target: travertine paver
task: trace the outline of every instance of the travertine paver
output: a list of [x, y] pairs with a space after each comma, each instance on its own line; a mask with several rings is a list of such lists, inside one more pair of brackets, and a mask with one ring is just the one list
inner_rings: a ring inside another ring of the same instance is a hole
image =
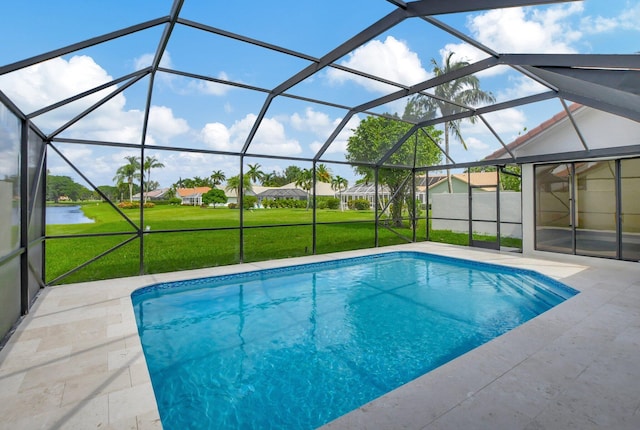
[[161, 425], [149, 376], [137, 332], [130, 293], [139, 287], [159, 282], [230, 273], [401, 249], [422, 251], [537, 270], [562, 281], [581, 291], [579, 295], [520, 327], [327, 425], [327, 429], [379, 428], [438, 429], [482, 428], [501, 429], [640, 429], [640, 264], [581, 259], [564, 262], [429, 243], [418, 244], [174, 273], [61, 286], [45, 289], [0, 354], [0, 427], [10, 429], [160, 429]]

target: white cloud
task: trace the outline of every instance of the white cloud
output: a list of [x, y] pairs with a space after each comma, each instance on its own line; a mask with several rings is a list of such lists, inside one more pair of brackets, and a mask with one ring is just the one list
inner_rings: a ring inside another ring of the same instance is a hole
[[[298, 141], [287, 137], [284, 126], [281, 121], [275, 118], [264, 118], [261, 123], [250, 145], [249, 152], [276, 155], [295, 155], [303, 151]], [[236, 122], [228, 128], [222, 123], [210, 123], [205, 125], [200, 134], [200, 138], [213, 149], [218, 150], [233, 150], [237, 151], [241, 149], [247, 137], [257, 118], [256, 114], [248, 114], [242, 119]]]
[[[190, 80], [187, 85], [188, 89], [204, 94], [209, 95], [220, 96], [224, 95], [230, 91], [233, 87], [230, 85], [226, 85], [215, 82], [202, 80]], [[229, 80], [228, 76], [223, 70], [218, 74], [217, 78], [223, 80]]]
[[460, 62], [465, 61], [470, 63], [474, 63], [490, 56], [489, 54], [465, 43], [456, 44], [450, 43], [444, 46], [440, 51], [441, 59], [440, 64], [443, 64], [449, 53], [453, 52], [452, 61], [455, 62]]
[[231, 135], [229, 129], [222, 123], [217, 122], [215, 123], [209, 123], [205, 125], [201, 132], [201, 139], [209, 146], [213, 149], [224, 151], [228, 151], [232, 150], [231, 141]]
[[495, 9], [471, 18], [468, 25], [474, 36], [482, 43], [498, 52], [505, 53], [573, 53], [577, 51], [571, 45], [580, 38], [581, 32], [572, 29], [568, 18], [583, 11], [583, 6], [580, 2], [565, 6], [551, 7], [543, 10], [517, 7], [515, 8]]
[[[316, 154], [326, 142], [327, 138], [331, 135], [341, 122], [343, 118], [336, 118], [333, 120], [325, 113], [316, 111], [309, 107], [305, 110], [304, 116], [294, 112], [289, 121], [296, 130], [304, 131], [308, 131], [314, 134], [318, 138], [309, 144], [309, 148]], [[345, 153], [348, 139], [353, 133], [353, 129], [357, 128], [360, 122], [360, 118], [356, 115], [353, 115], [343, 129], [339, 133], [327, 149], [325, 153]]]
[[[485, 113], [484, 117], [495, 131], [500, 135], [503, 140], [507, 140], [515, 136], [524, 129], [527, 124], [527, 118], [523, 111], [515, 108], [511, 108], [486, 114]], [[478, 127], [477, 131], [480, 132], [480, 126], [485, 134], [487, 131], [486, 127], [480, 121], [474, 125]]]
[[307, 131], [311, 131], [319, 137], [324, 138], [328, 137], [333, 129], [331, 119], [327, 114], [313, 110], [311, 107], [305, 109], [304, 117], [299, 115], [297, 112], [292, 115], [290, 119], [291, 124], [296, 130]]
[[[65, 99], [100, 85], [111, 81], [112, 77], [89, 56], [73, 56], [68, 61], [59, 57], [0, 77], [0, 87], [24, 112], [29, 113]], [[65, 107], [58, 109], [59, 115], [48, 115], [49, 127], [57, 128], [65, 121], [60, 118], [68, 118], [70, 110], [76, 113], [87, 108], [105, 96], [116, 87], [111, 87], [100, 92], [84, 98], [74, 103], [75, 108]]]
[[[395, 82], [407, 85], [412, 85], [427, 79], [431, 76], [422, 66], [420, 59], [416, 53], [410, 50], [404, 41], [398, 40], [388, 35], [384, 41], [374, 40], [358, 48], [347, 57], [341, 64], [352, 69], [365, 71], [370, 74]], [[373, 92], [385, 93], [398, 89], [392, 86], [335, 69], [328, 69], [327, 75], [331, 83], [342, 84], [348, 81], [352, 81]]]
[[[143, 69], [152, 65], [153, 61], [155, 57], [155, 53], [146, 53], [134, 59], [134, 67], [136, 71]], [[165, 51], [162, 57], [160, 62], [160, 66], [166, 68], [172, 68], [173, 65], [169, 51]]]
[[[288, 139], [285, 134], [285, 130], [283, 124], [274, 118], [264, 118], [262, 121], [250, 146], [250, 152], [256, 153], [286, 155], [293, 155], [301, 153], [302, 149], [298, 141], [294, 139]], [[247, 122], [255, 122], [255, 115], [247, 115], [246, 120], [253, 116], [253, 118]]]
[[640, 2], [632, 6], [630, 5], [618, 15], [612, 18], [603, 17], [601, 16], [587, 16], [582, 19], [580, 24], [582, 32], [590, 34], [605, 33], [618, 29], [631, 30], [639, 31], [640, 27], [638, 24], [640, 21]]
[[155, 141], [159, 141], [167, 145], [171, 139], [182, 134], [188, 133], [190, 129], [186, 120], [174, 117], [172, 109], [164, 106], [151, 106], [149, 113], [148, 139], [150, 135]]
[[519, 75], [517, 76], [509, 76], [507, 81], [509, 85], [498, 91], [496, 95], [497, 102], [508, 100], [524, 97], [540, 93], [549, 90], [549, 89], [536, 81], [523, 75]]
[[[496, 9], [475, 15], [468, 19], [467, 26], [476, 40], [499, 53], [575, 53], [574, 43], [581, 39], [582, 33], [572, 27], [570, 18], [581, 13], [584, 7], [581, 3], [574, 3], [567, 6], [559, 6], [542, 9], [515, 7], [511, 8]], [[473, 63], [485, 58], [487, 54], [465, 43], [447, 44], [440, 52], [443, 61], [450, 51], [455, 53], [453, 59], [458, 62], [463, 60]], [[478, 74], [480, 76], [487, 76], [499, 74], [506, 69], [494, 67]]]
[[[361, 120], [359, 116], [355, 115], [350, 118], [350, 119], [345, 126], [327, 149], [325, 154], [345, 154], [346, 152], [348, 140], [353, 134], [355, 129], [359, 126]], [[325, 141], [315, 141], [310, 144], [310, 148], [316, 153], [324, 145]], [[331, 125], [331, 132], [339, 125], [343, 118], [336, 118]]]
[[489, 145], [485, 143], [481, 140], [475, 137], [469, 137], [465, 139], [465, 143], [466, 143], [468, 149], [475, 151], [484, 151], [489, 148]]
[[[0, 78], [0, 87], [27, 113], [49, 105], [110, 81], [112, 77], [89, 56], [73, 56], [68, 61], [62, 58], [56, 58], [13, 73]], [[140, 143], [144, 116], [141, 110], [134, 109], [126, 110], [126, 97], [121, 92], [61, 133], [66, 137], [130, 143]], [[147, 143], [153, 144], [157, 141], [168, 143], [171, 138], [188, 132], [189, 126], [185, 120], [175, 117], [171, 109], [160, 106], [151, 106]], [[90, 107], [116, 89], [116, 85], [100, 92], [89, 96], [34, 119], [34, 123], [45, 130], [56, 130], [84, 110]]]

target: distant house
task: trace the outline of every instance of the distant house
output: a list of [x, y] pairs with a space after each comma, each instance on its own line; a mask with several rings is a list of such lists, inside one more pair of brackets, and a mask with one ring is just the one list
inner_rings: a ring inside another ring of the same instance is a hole
[[[344, 209], [349, 208], [349, 201], [360, 200], [368, 200], [371, 208], [375, 208], [375, 191], [376, 189], [374, 184], [362, 183], [348, 188], [340, 193], [341, 199], [341, 204]], [[384, 201], [390, 199], [390, 189], [385, 185], [378, 185], [378, 198], [381, 205]]]
[[[261, 206], [262, 199], [290, 199], [305, 200], [313, 195], [313, 190], [308, 191], [303, 189], [294, 182], [292, 182], [279, 187], [269, 187], [253, 186], [253, 191], [258, 199], [258, 206]], [[316, 197], [335, 197], [337, 193], [331, 188], [331, 184], [317, 181], [316, 184]]]
[[[147, 200], [153, 201], [154, 200], [162, 200], [167, 199], [167, 196], [171, 188], [158, 188], [160, 189], [153, 190], [146, 193]], [[140, 201], [141, 197], [141, 193], [137, 193], [132, 196], [132, 201]]]
[[189, 205], [198, 206], [203, 204], [202, 199], [202, 195], [206, 193], [212, 189], [209, 187], [197, 187], [193, 188], [176, 188], [176, 197], [181, 198], [181, 205]]
[[278, 187], [276, 188], [270, 188], [263, 191], [256, 195], [258, 199], [258, 204], [261, 205], [262, 200], [267, 199], [278, 200], [283, 199], [306, 200], [308, 196], [306, 191], [295, 188], [282, 188]]
[[[230, 203], [236, 204], [238, 203], [238, 199], [237, 190], [235, 189], [226, 189], [225, 187], [224, 191], [227, 198], [227, 204], [232, 204]], [[256, 186], [254, 185], [250, 191], [245, 191], [244, 194], [246, 195], [250, 195], [255, 196], [256, 194], [256, 190], [260, 190], [268, 187], [262, 187]]]
[[[316, 189], [315, 194], [316, 196], [331, 197], [336, 197], [336, 191], [331, 188], [331, 184], [323, 182], [317, 181], [316, 184]], [[296, 189], [304, 191], [306, 194], [306, 191], [304, 190], [294, 182], [283, 185], [280, 189]], [[308, 192], [311, 196], [313, 194], [313, 190], [309, 190]]]
[[[481, 188], [485, 186], [492, 189], [497, 185], [497, 176], [496, 172], [473, 172], [469, 173], [451, 174], [453, 193], [468, 193], [468, 186], [470, 185]], [[448, 185], [446, 175], [437, 175], [439, 176], [429, 177], [429, 193], [448, 193]], [[418, 192], [422, 191], [422, 195], [424, 195], [424, 184], [422, 188], [417, 190]], [[424, 196], [421, 200], [424, 202]]]

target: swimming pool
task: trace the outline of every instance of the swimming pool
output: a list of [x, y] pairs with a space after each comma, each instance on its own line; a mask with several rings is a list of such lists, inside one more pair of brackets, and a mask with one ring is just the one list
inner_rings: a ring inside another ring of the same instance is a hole
[[281, 428], [309, 429], [320, 426], [414, 379], [525, 322], [576, 294], [575, 290], [535, 272], [414, 252], [394, 252], [370, 256], [155, 285], [135, 291], [132, 296], [138, 327], [164, 429]]

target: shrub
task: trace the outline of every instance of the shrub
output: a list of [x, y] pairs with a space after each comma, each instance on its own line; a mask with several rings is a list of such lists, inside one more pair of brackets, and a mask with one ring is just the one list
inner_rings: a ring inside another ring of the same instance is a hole
[[180, 205], [182, 204], [182, 200], [179, 198], [175, 197], [168, 200], [169, 204], [173, 204]]
[[230, 209], [236, 209], [238, 207], [237, 203], [228, 203], [227, 207]]
[[339, 209], [340, 205], [340, 199], [338, 198], [328, 198], [326, 202], [327, 204], [327, 208], [330, 209]]
[[244, 210], [253, 208], [256, 205], [257, 201], [257, 197], [248, 195], [243, 197], [243, 206]]
[[368, 200], [364, 199], [354, 199], [356, 200], [351, 200], [348, 205], [350, 209], [361, 210], [369, 210], [370, 208], [370, 204]]
[[[122, 209], [139, 209], [140, 207], [140, 202], [136, 201], [132, 202], [128, 201], [123, 201], [125, 202], [119, 202], [117, 206]], [[150, 202], [148, 202], [144, 204], [144, 208], [152, 208], [156, 205], [155, 204]]]

